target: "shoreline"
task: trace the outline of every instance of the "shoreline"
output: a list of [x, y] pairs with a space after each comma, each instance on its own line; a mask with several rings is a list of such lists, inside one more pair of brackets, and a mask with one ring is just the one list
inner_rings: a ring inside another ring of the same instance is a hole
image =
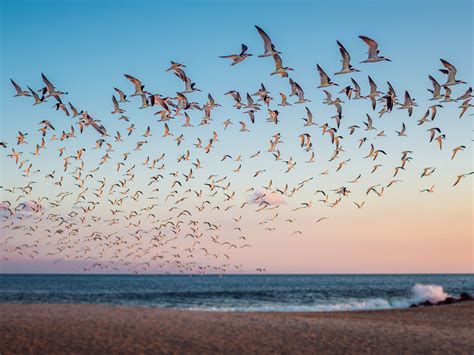
[[239, 353], [257, 352], [261, 353], [308, 352], [323, 351], [331, 353], [354, 352], [383, 352], [387, 349], [406, 352], [429, 352], [474, 353], [474, 301], [448, 305], [384, 310], [369, 310], [326, 312], [230, 312], [183, 310], [139, 306], [68, 304], [0, 304], [0, 354], [25, 353], [170, 353], [220, 353], [224, 352]]

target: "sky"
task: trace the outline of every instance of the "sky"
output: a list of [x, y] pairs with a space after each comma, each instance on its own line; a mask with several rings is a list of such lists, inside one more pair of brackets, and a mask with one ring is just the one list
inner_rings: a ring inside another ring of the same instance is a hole
[[[213, 111], [214, 123], [183, 131], [180, 122], [169, 122], [174, 135], [185, 134], [185, 141], [179, 148], [172, 139], [161, 139], [163, 126], [149, 110], [140, 110], [138, 97], [124, 107], [137, 128], [132, 139], [117, 147], [113, 160], [123, 152], [132, 151], [139, 136], [151, 125], [153, 134], [140, 155], [133, 156], [127, 166], [136, 162], [138, 174], [134, 190], [147, 188], [149, 171], [141, 164], [146, 156], [155, 157], [166, 153], [166, 173], [174, 171], [187, 172], [189, 167], [176, 162], [176, 157], [188, 149], [203, 160], [204, 168], [186, 187], [199, 191], [209, 175], [228, 176], [237, 195], [235, 205], [250, 200], [249, 186], [260, 190], [271, 179], [274, 186], [295, 185], [307, 178], [314, 178], [300, 195], [288, 199], [274, 211], [256, 213], [251, 209], [242, 212], [247, 239], [252, 247], [232, 251], [232, 262], [243, 266], [241, 272], [254, 272], [257, 267], [273, 273], [427, 273], [472, 272], [474, 266], [472, 176], [453, 188], [455, 176], [472, 171], [472, 109], [459, 119], [459, 103], [444, 104], [433, 123], [417, 126], [416, 122], [431, 104], [428, 75], [433, 75], [442, 83], [446, 77], [439, 72], [441, 57], [455, 65], [460, 79], [473, 83], [473, 6], [471, 1], [451, 1], [448, 7], [443, 1], [357, 1], [11, 1], [1, 0], [1, 102], [0, 141], [8, 142], [9, 148], [0, 153], [1, 185], [7, 187], [27, 183], [31, 178], [21, 176], [14, 162], [6, 156], [15, 145], [17, 131], [30, 132], [27, 140], [35, 143], [23, 149], [40, 171], [32, 198], [76, 189], [70, 178], [61, 189], [42, 178], [50, 171], [62, 171], [56, 150], [63, 144], [72, 155], [79, 146], [87, 148], [83, 162], [92, 170], [98, 155], [92, 149], [99, 136], [90, 128], [75, 141], [49, 144], [39, 158], [29, 156], [39, 138], [38, 121], [49, 119], [58, 131], [67, 130], [75, 121], [52, 109], [53, 99], [36, 107], [31, 107], [31, 98], [14, 98], [10, 77], [23, 87], [41, 88], [41, 72], [58, 88], [69, 92], [67, 99], [102, 122], [112, 134], [129, 126], [111, 115], [113, 86], [132, 94], [132, 86], [122, 74], [126, 73], [141, 79], [147, 91], [173, 97], [184, 85], [167, 70], [170, 60], [186, 64], [186, 73], [203, 92], [189, 95], [189, 99], [204, 103], [209, 92], [222, 106]], [[349, 85], [351, 76], [358, 81], [364, 94], [368, 91], [368, 74], [385, 92], [387, 79], [394, 86], [400, 100], [407, 89], [419, 105], [410, 119], [405, 110], [397, 110], [378, 119], [368, 100], [348, 101], [336, 88], [329, 91], [345, 100], [343, 121], [345, 154], [336, 162], [327, 162], [333, 147], [317, 126], [303, 128], [304, 104], [283, 108], [277, 106], [280, 92], [290, 93], [287, 79], [271, 76], [274, 64], [272, 58], [256, 58], [264, 49], [254, 24], [264, 29], [282, 54], [283, 63], [295, 69], [290, 75], [304, 90], [317, 123], [333, 123], [334, 107], [322, 104], [324, 98], [316, 68], [317, 63], [342, 87]], [[0, 251], [8, 261], [1, 261], [0, 272], [80, 272], [77, 260], [50, 258], [46, 256], [53, 244], [41, 243], [41, 258], [32, 259], [11, 251], [30, 237], [1, 230], [0, 241], [15, 236]], [[248, 133], [238, 132], [238, 122], [249, 118], [232, 107], [232, 98], [223, 94], [230, 90], [253, 93], [260, 87], [263, 82], [274, 98], [271, 107], [280, 111], [280, 124], [276, 126], [266, 122], [266, 109], [261, 110]], [[371, 143], [389, 154], [379, 160], [383, 166], [379, 174], [368, 174], [374, 162], [365, 158], [370, 142], [358, 149], [358, 140], [365, 132], [348, 135], [346, 127], [352, 124], [363, 126], [367, 112], [374, 118], [374, 126], [386, 132], [387, 138], [378, 138], [370, 131]], [[403, 150], [414, 150], [414, 160], [400, 178], [404, 181], [386, 190], [384, 197], [365, 196], [367, 186], [389, 182]], [[351, 197], [337, 208], [326, 207], [313, 192], [319, 189], [329, 191], [345, 185], [359, 174], [363, 175], [361, 183], [352, 187]], [[289, 174], [266, 150], [272, 134], [282, 133], [282, 155], [297, 159], [297, 167]], [[381, 53], [393, 61], [361, 65], [368, 49], [358, 35], [365, 35], [377, 40]], [[353, 75], [335, 76], [341, 65], [336, 40], [342, 42], [351, 55], [353, 65], [362, 71]], [[222, 238], [232, 233], [234, 213], [206, 211], [202, 219], [222, 224]], [[219, 141], [211, 156], [192, 150], [197, 137], [211, 139], [213, 130], [219, 130]], [[304, 164], [309, 155], [299, 147], [297, 135], [310, 132], [315, 148], [316, 164]], [[235, 66], [218, 56], [239, 52], [242, 42], [254, 56]], [[262, 158], [244, 160], [240, 177], [233, 173], [239, 162], [221, 161], [223, 154], [249, 156], [262, 150]], [[435, 143], [429, 144], [427, 128], [438, 126], [447, 136], [441, 153]], [[111, 162], [94, 177], [95, 188], [100, 178], [117, 179], [115, 165]], [[281, 215], [271, 224], [275, 231], [265, 231], [261, 221], [274, 215], [276, 210]], [[437, 167], [434, 176], [420, 179], [423, 167]], [[315, 206], [295, 213], [291, 209], [311, 200]], [[338, 162], [351, 158], [343, 173], [334, 173]], [[451, 149], [462, 144], [467, 148], [451, 161]], [[459, 97], [470, 85], [453, 86], [453, 97]], [[406, 122], [408, 137], [397, 137], [394, 131], [399, 129]], [[169, 210], [165, 202], [155, 211], [165, 219]], [[235, 124], [223, 132], [222, 122], [229, 117]], [[203, 113], [189, 112], [196, 127]], [[2, 191], [2, 200], [14, 200], [19, 196]], [[106, 218], [108, 209], [101, 205], [96, 213]], [[250, 176], [259, 169], [267, 170], [255, 180]], [[192, 209], [197, 204], [190, 198], [183, 204]], [[436, 193], [419, 193], [434, 184]], [[69, 213], [73, 206], [66, 203], [59, 210]], [[362, 209], [355, 208], [353, 201], [366, 203]], [[326, 169], [332, 170], [329, 176], [318, 175]], [[168, 187], [163, 186], [160, 197], [166, 196]], [[296, 217], [295, 225], [284, 221]], [[294, 230], [301, 230], [303, 235], [293, 235]], [[186, 248], [188, 241], [184, 241], [178, 248]], [[133, 207], [144, 207], [142, 200]], [[329, 219], [315, 223], [322, 216]]]

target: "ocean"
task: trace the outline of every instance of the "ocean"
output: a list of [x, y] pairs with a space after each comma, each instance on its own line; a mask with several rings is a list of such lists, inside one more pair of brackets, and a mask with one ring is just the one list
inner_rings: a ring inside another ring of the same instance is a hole
[[435, 301], [443, 299], [448, 295], [458, 297], [461, 292], [474, 293], [474, 274], [398, 275], [225, 275], [221, 277], [214, 275], [193, 276], [159, 275], [12, 275], [2, 274], [0, 278], [0, 303], [59, 303], [82, 304], [105, 304], [215, 311], [297, 312], [302, 311], [338, 311], [401, 308], [427, 300]]

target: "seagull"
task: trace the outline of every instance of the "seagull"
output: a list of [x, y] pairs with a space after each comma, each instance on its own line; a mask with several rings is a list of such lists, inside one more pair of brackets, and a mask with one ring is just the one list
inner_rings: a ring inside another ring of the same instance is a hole
[[474, 172], [469, 172], [471, 173], [462, 174], [457, 176], [455, 183], [452, 185], [455, 186], [464, 178], [469, 175], [474, 174]]
[[145, 92], [143, 91], [144, 87], [140, 81], [131, 75], [125, 74], [124, 75], [127, 79], [131, 81], [134, 86], [135, 90], [135, 93], [130, 96], [140, 96], [145, 95]]
[[249, 57], [253, 55], [248, 53], [247, 54], [248, 47], [244, 44], [242, 44], [241, 47], [241, 52], [238, 54], [233, 54], [224, 56], [220, 56], [220, 58], [227, 58], [232, 60], [232, 62], [229, 66], [233, 66], [243, 61]]
[[306, 108], [305, 106], [307, 117], [308, 118], [303, 118], [304, 122], [305, 120], [305, 125], [303, 126], [311, 126], [316, 124], [313, 121], [313, 117], [312, 113], [307, 106]]
[[293, 69], [288, 67], [283, 67], [282, 61], [281, 58], [278, 53], [276, 53], [272, 56], [275, 62], [275, 71], [272, 72], [271, 75], [280, 75], [280, 77], [288, 77], [288, 71], [293, 71]]
[[355, 95], [353, 98], [354, 100], [359, 99], [363, 99], [363, 97], [361, 95], [361, 89], [359, 84], [352, 78], [351, 79], [351, 80], [354, 86], [353, 93], [354, 91]]
[[246, 123], [242, 121], [239, 122], [241, 126], [240, 131], [241, 132], [249, 132], [249, 131], [246, 127]]
[[472, 98], [470, 98], [466, 100], [458, 107], [462, 109], [460, 114], [459, 117], [460, 119], [464, 114], [470, 107], [474, 107], [474, 105], [469, 103], [471, 99]]
[[60, 95], [65, 95], [69, 94], [67, 92], [57, 91], [54, 86], [46, 77], [42, 72], [41, 77], [42, 75], [42, 79], [46, 86], [48, 92], [49, 92], [48, 96], [54, 96], [58, 98], [59, 98]]
[[11, 78], [10, 80], [16, 91], [16, 95], [15, 93], [14, 97], [25, 96], [31, 96], [29, 92], [27, 91], [22, 90], [20, 86], [14, 81]]
[[410, 118], [413, 112], [413, 107], [417, 105], [414, 99], [411, 98], [409, 93], [407, 92], [409, 91], [405, 91], [405, 98], [404, 103], [400, 105], [399, 109], [407, 109], [409, 114], [409, 116]]
[[264, 57], [273, 56], [277, 54], [281, 54], [281, 53], [275, 50], [275, 47], [272, 42], [270, 38], [259, 26], [255, 25], [255, 27], [259, 33], [259, 34], [263, 40], [264, 44], [264, 54], [257, 56], [261, 58]]
[[472, 87], [469, 87], [464, 94], [459, 97], [456, 99], [455, 100], [455, 101], [471, 99], [473, 97], [472, 92]]
[[457, 70], [454, 66], [445, 60], [444, 59], [440, 59], [441, 62], [446, 69], [440, 69], [441, 72], [448, 75], [447, 82], [443, 85], [444, 87], [449, 86], [451, 86], [459, 84], [468, 84], [465, 82], [460, 80], [456, 80], [455, 75], [456, 77]]
[[39, 96], [35, 91], [28, 86], [28, 88], [30, 91], [35, 101], [34, 105], [32, 106], [40, 104], [47, 101], [46, 100], [44, 94], [44, 92], [41, 98]]
[[426, 192], [430, 193], [434, 192], [434, 189], [435, 185], [430, 186], [429, 188], [421, 190], [420, 192]]
[[278, 104], [278, 106], [291, 106], [293, 105], [287, 102], [287, 97], [284, 93], [280, 92], [279, 94], [281, 98], [281, 103]]
[[185, 85], [185, 90], [180, 93], [187, 93], [200, 92], [201, 90], [195, 87], [195, 83], [191, 81], [192, 80], [187, 77], [186, 76], [184, 81]]
[[125, 110], [124, 110], [119, 107], [119, 104], [114, 94], [112, 97], [113, 104], [114, 106], [114, 110], [110, 113], [115, 114], [121, 114], [125, 112]]
[[430, 132], [430, 142], [429, 140], [430, 144], [433, 140], [436, 133], [437, 131], [437, 133], [441, 133], [441, 132], [440, 128], [436, 127], [434, 127], [429, 129], [426, 131]]
[[370, 89], [370, 93], [366, 97], [370, 98], [373, 110], [375, 110], [376, 106], [376, 100], [375, 98], [380, 95], [379, 91], [377, 91], [377, 86], [373, 80], [369, 75], [368, 77]]
[[171, 60], [171, 65], [166, 71], [168, 72], [172, 70], [175, 71], [181, 70], [181, 68], [185, 68], [186, 66], [182, 64], [172, 61]]
[[443, 97], [440, 92], [441, 90], [441, 86], [437, 81], [435, 78], [430, 75], [429, 74], [429, 78], [431, 81], [433, 86], [433, 90], [429, 89], [427, 90], [432, 93], [432, 98], [429, 100], [439, 100], [443, 98]]
[[296, 93], [297, 97], [298, 95], [298, 99], [295, 103], [295, 104], [299, 104], [307, 102], [310, 102], [310, 100], [305, 98], [304, 96], [304, 92], [300, 85], [298, 83], [294, 82], [293, 82]]
[[398, 136], [405, 136], [406, 138], [407, 134], [404, 132], [406, 132], [406, 128], [405, 123], [402, 123], [402, 127], [401, 131], [394, 131], [396, 132]]
[[376, 130], [376, 129], [373, 125], [373, 121], [369, 114], [366, 114], [367, 118], [367, 122], [363, 122], [366, 126], [366, 131], [371, 130]]
[[362, 63], [372, 63], [382, 61], [391, 61], [390, 59], [383, 56], [379, 56], [378, 43], [374, 40], [368, 37], [360, 35], [359, 38], [363, 40], [367, 45], [369, 47], [368, 54], [368, 59], [361, 62]]
[[338, 40], [337, 42], [341, 54], [342, 56], [342, 69], [339, 71], [335, 73], [335, 75], [346, 74], [354, 72], [358, 72], [360, 71], [354, 68], [350, 65], [350, 56], [348, 52], [342, 44]]
[[446, 139], [446, 138], [445, 134], [442, 134], [440, 135], [435, 139], [438, 143], [440, 150], [442, 150], [442, 141]]
[[317, 69], [319, 73], [320, 77], [320, 84], [317, 88], [321, 88], [333, 86], [338, 86], [338, 84], [334, 83], [319, 65], [318, 63], [317, 65]]
[[451, 94], [452, 90], [447, 86], [443, 88], [445, 89], [444, 99], [439, 102], [452, 102], [455, 100], [451, 98]]
[[126, 98], [127, 96], [123, 91], [119, 89], [114, 87], [115, 92], [116, 91], [120, 98], [119, 102], [129, 102]]
[[457, 153], [460, 151], [464, 150], [467, 147], [463, 145], [457, 147], [452, 150], [453, 152], [451, 159], [452, 160], [453, 160]]

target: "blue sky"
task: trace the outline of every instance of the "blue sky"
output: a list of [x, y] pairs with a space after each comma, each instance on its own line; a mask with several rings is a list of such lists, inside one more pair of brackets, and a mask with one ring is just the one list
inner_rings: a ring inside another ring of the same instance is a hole
[[[427, 126], [417, 127], [415, 121], [421, 117], [429, 105], [429, 73], [444, 83], [439, 57], [457, 66], [459, 78], [472, 83], [473, 71], [473, 6], [471, 1], [394, 1], [58, 1], [1, 1], [1, 103], [0, 140], [9, 142], [12, 148], [17, 130], [31, 131], [29, 140], [35, 141], [38, 121], [49, 118], [60, 130], [67, 129], [74, 121], [51, 109], [52, 101], [32, 109], [29, 98], [14, 98], [10, 77], [22, 86], [42, 87], [41, 72], [45, 73], [58, 89], [69, 91], [68, 99], [78, 108], [87, 110], [93, 117], [101, 120], [111, 134], [128, 126], [111, 115], [113, 86], [131, 93], [132, 87], [122, 74], [127, 73], [139, 78], [150, 92], [171, 96], [182, 89], [182, 83], [171, 73], [164, 72], [171, 60], [186, 64], [186, 72], [203, 92], [188, 97], [202, 103], [209, 92], [223, 106], [214, 112], [217, 126], [227, 117], [234, 121], [233, 131], [221, 133], [227, 147], [216, 147], [216, 157], [227, 153], [248, 155], [265, 148], [272, 134], [281, 132], [286, 142], [285, 155], [298, 158], [300, 168], [289, 179], [294, 184], [323, 170], [326, 163], [313, 167], [303, 165], [308, 156], [302, 156], [296, 137], [303, 129], [304, 105], [281, 109], [281, 124], [276, 127], [264, 122], [267, 116], [265, 108], [257, 114], [257, 123], [248, 135], [237, 133], [238, 121], [249, 119], [232, 108], [232, 98], [223, 94], [230, 90], [254, 93], [263, 82], [274, 98], [273, 107], [279, 100], [279, 91], [289, 93], [288, 80], [269, 75], [275, 69], [272, 58], [255, 58], [263, 52], [262, 41], [253, 25], [259, 25], [269, 34], [281, 54], [284, 64], [296, 70], [290, 74], [304, 89], [317, 123], [331, 122], [334, 108], [321, 104], [324, 96], [319, 86], [316, 62], [342, 87], [348, 85], [352, 76], [360, 83], [364, 94], [368, 91], [367, 75], [373, 77], [380, 89], [385, 92], [387, 79], [393, 84], [401, 100], [406, 89], [420, 103], [412, 118], [408, 119], [406, 112], [395, 110], [378, 122], [376, 113], [371, 113], [376, 126], [383, 127], [390, 136], [406, 122], [410, 140], [374, 140], [390, 155], [385, 163], [387, 167], [384, 177], [389, 178], [404, 149], [416, 150], [417, 171], [405, 178], [410, 189], [417, 192], [428, 183], [418, 180], [419, 168], [437, 165], [441, 196], [436, 207], [453, 200], [463, 206], [472, 201], [472, 185], [468, 182], [453, 196], [450, 187], [454, 176], [472, 170], [471, 119], [469, 112], [459, 121], [457, 104], [450, 104], [440, 112], [436, 122], [447, 134], [446, 149], [439, 154], [435, 145], [428, 144]], [[138, 110], [138, 98], [125, 108], [137, 127], [136, 138], [150, 125], [155, 136], [144, 149], [144, 155], [156, 156], [166, 152], [170, 160], [166, 166], [171, 170], [179, 168], [173, 161], [178, 154], [174, 141], [160, 139], [162, 127], [149, 110]], [[335, 176], [317, 183], [330, 188], [336, 188], [372, 165], [372, 161], [354, 159], [343, 177]], [[392, 63], [360, 64], [366, 57], [367, 48], [357, 35], [366, 35], [378, 41], [381, 54], [391, 58]], [[369, 101], [347, 103], [344, 122], [362, 125], [366, 112], [371, 112]], [[363, 72], [352, 75], [333, 76], [340, 68], [340, 56], [336, 41], [342, 42], [351, 55], [353, 65]], [[283, 185], [289, 176], [281, 174], [281, 164], [268, 160], [268, 175], [257, 181], [260, 187], [273, 177], [275, 185]], [[217, 56], [239, 52], [241, 43], [246, 44], [255, 56], [234, 67], [229, 67], [230, 62]], [[333, 148], [317, 128], [311, 128], [317, 150], [317, 159], [327, 156]], [[13, 163], [2, 155], [2, 184], [11, 186], [18, 178]], [[217, 159], [206, 164], [208, 171], [224, 175], [237, 163], [217, 163]], [[210, 138], [209, 128], [196, 127], [187, 137], [183, 147], [192, 146], [196, 137]], [[43, 154], [42, 171], [54, 170], [57, 150], [52, 148]], [[332, 213], [344, 219], [344, 226], [353, 219], [353, 205]], [[461, 143], [468, 147], [454, 162], [449, 161], [451, 149]], [[84, 135], [84, 146], [90, 150], [98, 136], [89, 130]], [[261, 168], [261, 161], [249, 161], [244, 168], [249, 173]], [[234, 179], [234, 187], [244, 189], [250, 185], [248, 180]], [[461, 95], [468, 86], [453, 87], [453, 98]], [[181, 123], [171, 122], [171, 130], [179, 135]], [[356, 137], [346, 136], [344, 144], [350, 146], [356, 143]], [[194, 112], [190, 115], [196, 125], [201, 118], [202, 113]], [[115, 174], [113, 165], [103, 169], [103, 175]], [[45, 194], [54, 192], [54, 186], [44, 185]], [[378, 177], [368, 176], [367, 184], [376, 183]], [[366, 213], [379, 213], [379, 204], [374, 207]], [[353, 199], [365, 198], [363, 188]], [[396, 212], [398, 204], [385, 207]], [[131, 145], [123, 147], [123, 151], [134, 149]], [[466, 234], [459, 248], [466, 245]], [[405, 204], [412, 200], [399, 197]], [[193, 186], [204, 181], [197, 179]]]

